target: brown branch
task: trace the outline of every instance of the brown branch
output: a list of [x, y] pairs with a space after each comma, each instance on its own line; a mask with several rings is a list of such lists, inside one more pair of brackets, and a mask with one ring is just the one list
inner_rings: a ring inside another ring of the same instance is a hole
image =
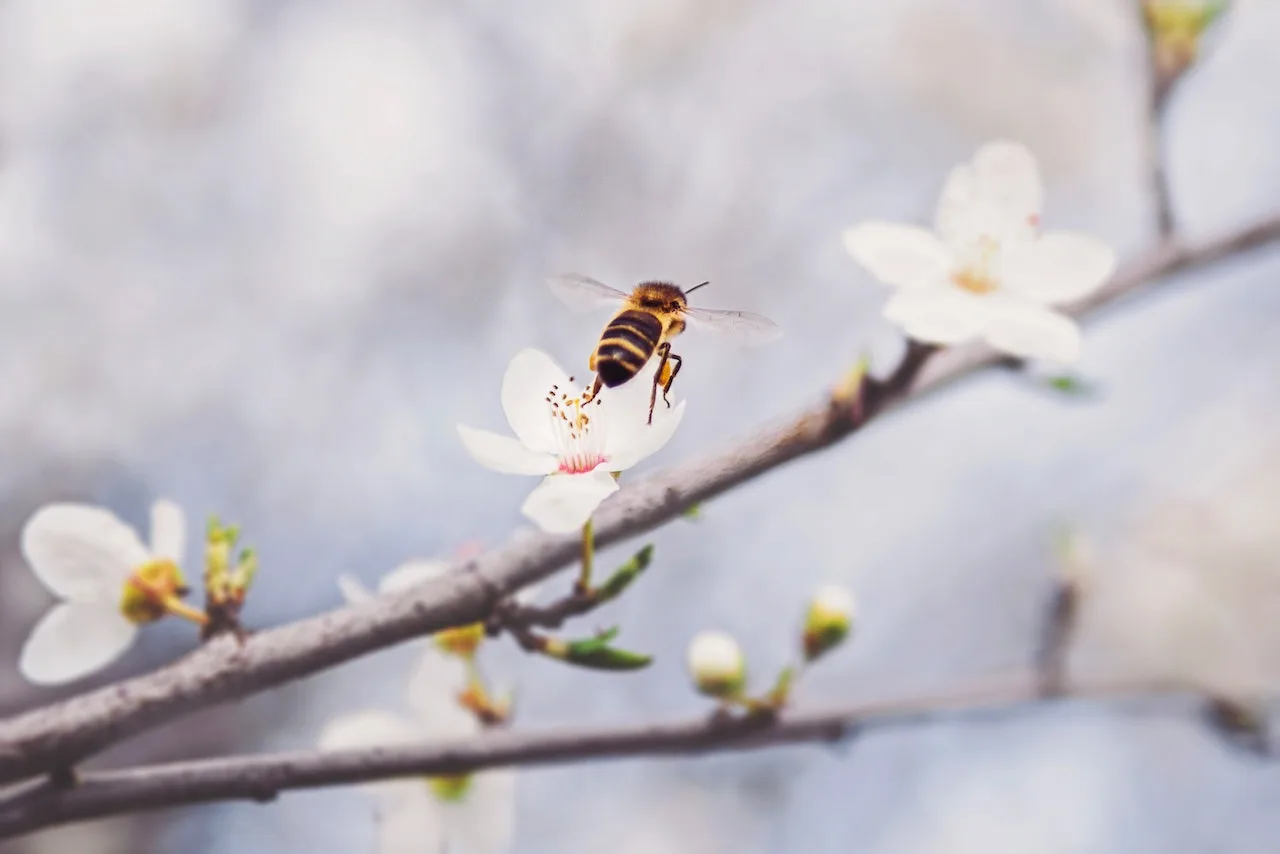
[[[1190, 685], [1155, 681], [1101, 681], [1065, 686], [1062, 694], [1045, 698], [1033, 678], [1020, 677], [945, 692], [877, 702], [860, 702], [820, 710], [784, 711], [776, 715], [726, 717], [717, 715], [655, 725], [587, 729], [493, 730], [468, 740], [403, 747], [324, 752], [301, 752], [207, 759], [84, 774], [68, 789], [41, 782], [0, 803], [0, 838], [8, 838], [46, 827], [115, 814], [225, 800], [272, 801], [281, 791], [367, 782], [393, 778], [464, 773], [494, 767], [538, 765], [646, 756], [689, 755], [755, 749], [797, 743], [842, 741], [873, 728], [925, 724], [947, 716], [1010, 711], [1059, 699], [1075, 700], [1200, 699], [1204, 696]], [[1170, 707], [1180, 713], [1194, 710], [1195, 702]]]
[[[461, 564], [457, 573], [425, 583], [406, 593], [353, 605], [240, 639], [224, 636], [159, 670], [0, 721], [0, 784], [66, 768], [112, 744], [202, 708], [248, 696], [423, 634], [487, 619], [500, 599], [571, 564], [578, 556], [580, 537], [542, 535], [522, 539]], [[915, 398], [996, 362], [997, 355], [982, 347], [960, 347], [923, 361], [926, 355], [915, 351], [909, 365], [884, 384], [868, 387], [861, 406], [832, 406], [827, 399], [723, 452], [670, 469], [623, 488], [601, 508], [594, 520], [596, 540], [601, 548], [659, 526], [690, 508], [796, 459], [833, 445], [900, 401]], [[1078, 314], [1133, 292], [1161, 277], [1280, 239], [1280, 216], [1228, 236], [1194, 246], [1166, 245], [1124, 267], [1104, 290], [1072, 310]]]

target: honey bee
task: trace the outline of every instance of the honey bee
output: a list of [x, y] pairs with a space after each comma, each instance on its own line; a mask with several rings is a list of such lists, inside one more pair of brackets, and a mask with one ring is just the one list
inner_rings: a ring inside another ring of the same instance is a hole
[[670, 340], [690, 326], [724, 334], [743, 343], [763, 343], [777, 337], [782, 331], [772, 320], [750, 312], [699, 308], [688, 306], [688, 294], [710, 283], [705, 282], [685, 290], [671, 283], [651, 281], [640, 283], [629, 294], [580, 274], [565, 274], [549, 279], [550, 288], [569, 306], [578, 309], [603, 307], [620, 308], [606, 325], [589, 361], [589, 369], [597, 373], [589, 397], [593, 399], [603, 386], [611, 388], [622, 385], [636, 376], [656, 353], [660, 360], [651, 387], [648, 422], [652, 423], [658, 388], [662, 388], [664, 402], [670, 406], [667, 395], [684, 361], [680, 356], [671, 352]]

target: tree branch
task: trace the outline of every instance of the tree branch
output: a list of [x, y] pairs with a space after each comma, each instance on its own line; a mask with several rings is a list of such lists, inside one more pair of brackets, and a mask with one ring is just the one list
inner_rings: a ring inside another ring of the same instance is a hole
[[655, 725], [585, 729], [548, 729], [523, 732], [492, 730], [472, 739], [416, 745], [326, 752], [300, 752], [208, 759], [84, 774], [67, 789], [43, 781], [0, 803], [0, 839], [47, 827], [114, 814], [224, 800], [271, 801], [282, 791], [367, 782], [392, 778], [458, 774], [494, 767], [556, 764], [594, 760], [736, 751], [807, 742], [840, 742], [874, 728], [926, 724], [948, 716], [1009, 711], [1059, 700], [1186, 700], [1169, 708], [1186, 714], [1204, 695], [1190, 685], [1171, 682], [1123, 680], [1090, 682], [1064, 686], [1064, 693], [1046, 697], [1034, 678], [1021, 677], [945, 692], [877, 702], [860, 702], [820, 710], [784, 711], [776, 716], [710, 716]]
[[[0, 721], [0, 783], [67, 769], [85, 757], [129, 737], [202, 708], [250, 695], [421, 635], [486, 619], [500, 599], [573, 563], [578, 557], [579, 537], [542, 534], [520, 540], [460, 564], [458, 571], [399, 595], [353, 605], [252, 635], [243, 641], [227, 636], [216, 638], [194, 652], [159, 670]], [[656, 527], [690, 508], [793, 460], [833, 445], [900, 401], [915, 398], [998, 361], [997, 354], [982, 347], [960, 347], [931, 357], [913, 348], [903, 368], [885, 382], [864, 387], [861, 405], [839, 406], [827, 399], [723, 452], [665, 471], [624, 488], [601, 507], [594, 520], [596, 540], [601, 548]], [[1157, 279], [1280, 239], [1280, 215], [1223, 238], [1191, 246], [1167, 244], [1129, 264], [1097, 295], [1072, 309], [1077, 315], [1138, 290]]]

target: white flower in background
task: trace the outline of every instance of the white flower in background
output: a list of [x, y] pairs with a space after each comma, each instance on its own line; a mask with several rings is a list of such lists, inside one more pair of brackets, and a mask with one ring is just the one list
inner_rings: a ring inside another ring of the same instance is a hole
[[746, 684], [746, 664], [745, 657], [737, 641], [729, 634], [719, 631], [707, 630], [696, 635], [690, 643], [687, 653], [687, 666], [697, 688], [702, 693], [722, 699], [732, 698], [740, 695]]
[[[382, 577], [378, 586], [378, 594], [383, 595], [399, 593], [432, 579], [441, 577], [449, 571], [450, 564], [444, 561], [416, 559], [403, 563]], [[443, 630], [432, 635], [432, 639], [442, 651], [465, 658], [472, 656], [486, 637], [484, 623], [478, 622], [471, 624]], [[345, 574], [339, 576], [337, 584], [345, 600], [351, 605], [374, 599], [374, 594], [353, 576]], [[540, 586], [535, 584], [520, 590], [514, 597], [518, 604], [530, 604], [537, 595]], [[474, 545], [458, 551], [457, 559], [464, 560], [480, 551], [480, 546]]]
[[612, 474], [632, 467], [661, 448], [671, 438], [684, 413], [684, 400], [668, 408], [659, 400], [651, 426], [647, 422], [650, 391], [656, 359], [629, 382], [615, 388], [604, 388], [596, 398], [584, 403], [585, 392], [576, 391], [569, 376], [544, 352], [525, 348], [514, 357], [505, 372], [501, 393], [502, 406], [516, 439], [462, 425], [457, 428], [467, 451], [482, 465], [503, 473], [547, 476], [525, 501], [521, 511], [548, 533], [567, 533], [581, 528], [601, 502], [619, 488]]
[[[508, 770], [494, 770], [465, 775], [387, 781], [363, 786], [378, 800], [379, 854], [418, 854], [447, 851], [462, 854], [496, 854], [509, 848], [513, 835], [515, 774]], [[379, 710], [367, 710], [333, 719], [325, 728], [320, 739], [321, 749], [336, 750], [405, 745], [465, 738], [477, 734], [481, 728], [475, 717], [457, 704], [456, 697], [468, 680], [463, 662], [428, 649], [409, 680], [408, 699], [412, 717], [403, 717]]]
[[1076, 322], [1053, 308], [1082, 298], [1102, 287], [1115, 270], [1115, 253], [1095, 238], [1064, 232], [1038, 233], [1043, 191], [1035, 159], [1023, 145], [1000, 140], [981, 147], [971, 162], [955, 168], [947, 180], [936, 213], [936, 234], [922, 227], [878, 222], [866, 222], [845, 232], [844, 246], [874, 277], [899, 289], [883, 310], [886, 317], [901, 327], [909, 337], [925, 342], [950, 346], [980, 337], [995, 349], [1016, 356], [1069, 364], [1079, 356], [1080, 332]]
[[203, 622], [203, 615], [183, 604], [180, 599], [185, 587], [179, 567], [185, 536], [185, 519], [179, 506], [167, 501], [157, 501], [151, 509], [151, 545], [145, 546], [134, 529], [105, 509], [79, 504], [62, 503], [43, 506], [27, 522], [21, 534], [21, 549], [36, 578], [60, 601], [35, 626], [20, 652], [19, 669], [26, 678], [36, 684], [56, 684], [75, 680], [104, 667], [122, 655], [133, 642], [139, 625], [172, 613]]

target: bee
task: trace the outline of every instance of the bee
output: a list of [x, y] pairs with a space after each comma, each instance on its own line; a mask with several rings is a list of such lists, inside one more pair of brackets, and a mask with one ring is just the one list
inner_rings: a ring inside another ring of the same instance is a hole
[[685, 290], [674, 284], [654, 281], [642, 282], [627, 293], [585, 276], [566, 274], [549, 279], [550, 288], [570, 307], [581, 309], [603, 307], [620, 308], [607, 323], [589, 360], [589, 368], [597, 374], [588, 398], [594, 398], [603, 387], [618, 387], [637, 375], [656, 353], [660, 360], [651, 387], [648, 421], [651, 425], [659, 386], [665, 403], [670, 406], [667, 395], [684, 362], [680, 356], [671, 352], [671, 340], [690, 326], [724, 334], [744, 343], [763, 343], [777, 337], [782, 331], [772, 320], [750, 312], [689, 307], [688, 294], [710, 283], [704, 282]]

